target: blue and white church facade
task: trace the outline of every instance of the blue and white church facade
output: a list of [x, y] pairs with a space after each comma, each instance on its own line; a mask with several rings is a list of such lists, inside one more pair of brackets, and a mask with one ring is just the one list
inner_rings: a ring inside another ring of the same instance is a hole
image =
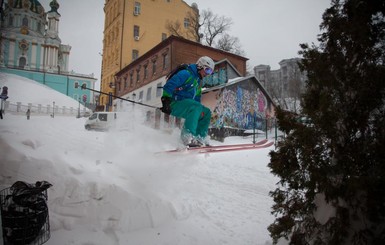
[[87, 88], [94, 89], [96, 79], [93, 74], [89, 75], [79, 74], [69, 70], [68, 66], [71, 48], [69, 45], [63, 45], [59, 36], [59, 23], [61, 15], [58, 13], [59, 5], [56, 0], [50, 2], [50, 9], [47, 13], [38, 0], [0, 0], [2, 4], [1, 8], [0, 65], [0, 72], [11, 73], [37, 81], [79, 101], [86, 103], [95, 103], [95, 98], [93, 92], [88, 90], [82, 90], [76, 86], [86, 84]]

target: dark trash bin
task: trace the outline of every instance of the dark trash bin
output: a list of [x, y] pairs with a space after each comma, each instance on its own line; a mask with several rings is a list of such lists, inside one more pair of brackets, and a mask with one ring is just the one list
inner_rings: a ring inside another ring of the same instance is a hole
[[9, 188], [4, 189], [0, 191], [0, 199], [2, 224], [4, 245], [39, 245], [44, 243], [49, 240], [50, 236], [49, 221], [49, 215], [47, 203], [47, 189], [53, 185], [45, 181], [40, 181], [33, 184], [29, 184], [21, 181], [17, 181]]

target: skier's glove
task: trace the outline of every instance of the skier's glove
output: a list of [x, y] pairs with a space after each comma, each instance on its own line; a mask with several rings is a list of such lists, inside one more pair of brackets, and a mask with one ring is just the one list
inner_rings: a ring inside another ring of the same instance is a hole
[[172, 109], [171, 108], [171, 98], [169, 97], [163, 96], [161, 97], [162, 107], [159, 109], [164, 113], [169, 115], [170, 114], [171, 114]]

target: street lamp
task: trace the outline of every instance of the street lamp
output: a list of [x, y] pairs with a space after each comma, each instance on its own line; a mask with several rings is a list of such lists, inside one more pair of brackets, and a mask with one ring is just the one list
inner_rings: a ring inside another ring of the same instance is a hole
[[[133, 95], [133, 101], [135, 102], [136, 97], [136, 93], [131, 94]], [[135, 103], [132, 103], [133, 106], [135, 106]]]
[[53, 111], [52, 118], [54, 118], [55, 108], [55, 102], [53, 100]]
[[80, 96], [78, 99], [79, 104], [78, 109], [78, 116], [76, 117], [80, 118]]

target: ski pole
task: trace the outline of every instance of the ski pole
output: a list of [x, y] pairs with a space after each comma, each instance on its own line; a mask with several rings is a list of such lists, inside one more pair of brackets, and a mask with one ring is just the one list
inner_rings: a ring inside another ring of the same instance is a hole
[[[148, 107], [157, 109], [161, 109], [158, 107], [154, 106], [131, 100], [127, 99], [117, 96], [100, 91], [89, 88], [86, 87], [86, 84], [82, 84], [81, 88], [82, 90], [85, 89], [102, 94], [109, 96], [111, 96], [118, 99], [130, 102], [136, 104], [137, 104]], [[75, 88], [78, 88], [79, 85], [77, 84], [75, 84]]]

